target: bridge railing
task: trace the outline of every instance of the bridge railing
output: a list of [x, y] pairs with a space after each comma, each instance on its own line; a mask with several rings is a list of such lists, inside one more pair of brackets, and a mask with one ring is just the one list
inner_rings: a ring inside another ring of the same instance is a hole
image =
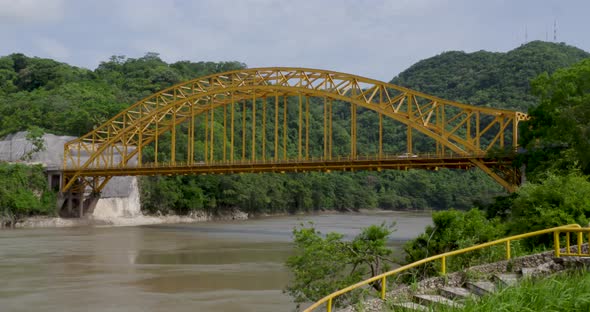
[[[485, 158], [490, 156], [484, 152], [479, 153], [459, 154], [450, 152], [448, 153], [427, 153], [413, 154], [409, 153], [383, 154], [358, 155], [354, 157], [350, 156], [331, 156], [333, 157], [317, 156], [304, 158], [276, 159], [271, 157], [256, 160], [248, 159], [220, 160], [206, 161], [194, 161], [191, 163], [185, 161], [165, 162], [121, 163], [113, 168], [157, 168], [180, 167], [214, 166], [235, 165], [277, 164], [289, 164], [311, 162], [341, 162], [364, 161], [386, 161], [397, 160], [401, 162], [408, 161], [447, 159]], [[512, 157], [516, 154], [510, 153], [495, 154], [493, 158]], [[100, 167], [100, 169], [109, 169], [111, 168]], [[92, 169], [96, 167], [90, 167], [87, 169]]]
[[[380, 297], [383, 301], [386, 296], [386, 284], [387, 278], [423, 264], [439, 260], [441, 264], [441, 274], [446, 274], [447, 262], [449, 257], [462, 254], [492, 246], [501, 244], [505, 244], [506, 258], [507, 260], [511, 259], [511, 242], [514, 241], [546, 234], [553, 234], [554, 246], [554, 253], [556, 257], [565, 256], [577, 256], [590, 257], [590, 249], [583, 253], [582, 246], [584, 240], [583, 235], [587, 235], [588, 242], [590, 242], [590, 228], [582, 228], [577, 224], [571, 224], [527, 233], [508, 237], [458, 250], [444, 253], [426, 258], [403, 266], [357, 283], [326, 296], [310, 306], [303, 312], [310, 312], [315, 310], [325, 304], [327, 312], [331, 312], [334, 299], [357, 288], [379, 281], [381, 282], [381, 288]], [[577, 248], [575, 252], [572, 252], [570, 241], [572, 233], [577, 236], [576, 242]], [[560, 242], [561, 234], [565, 234], [565, 252], [561, 252], [561, 247]]]

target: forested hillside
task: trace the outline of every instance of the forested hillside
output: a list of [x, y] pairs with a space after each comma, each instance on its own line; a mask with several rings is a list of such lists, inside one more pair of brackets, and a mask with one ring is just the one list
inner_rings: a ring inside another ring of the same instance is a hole
[[166, 64], [155, 53], [147, 53], [144, 57], [137, 59], [130, 59], [120, 56], [113, 56], [110, 60], [103, 62], [94, 71], [74, 67], [48, 59], [32, 58], [19, 54], [14, 54], [0, 58], [0, 136], [26, 129], [33, 125], [40, 127], [48, 132], [78, 136], [87, 133], [94, 125], [102, 123], [136, 101], [157, 91], [182, 81], [207, 74], [242, 68], [246, 65], [236, 62], [224, 62], [220, 63], [206, 62], [179, 62], [172, 64]]
[[543, 72], [551, 73], [558, 69], [570, 66], [585, 58], [590, 57], [589, 53], [578, 48], [566, 45], [539, 41], [534, 41], [505, 53], [481, 51], [470, 53], [455, 51], [446, 52], [434, 57], [420, 61], [398, 75], [390, 82], [443, 98], [480, 106], [512, 109], [526, 112], [530, 108], [538, 104], [538, 100], [531, 92], [530, 80]]
[[[145, 211], [153, 213], [189, 213], [195, 210], [206, 210], [212, 213], [225, 209], [238, 208], [251, 213], [263, 213], [305, 211], [320, 209], [351, 209], [379, 207], [389, 209], [457, 208], [464, 209], [471, 207], [474, 201], [486, 201], [502, 192], [501, 188], [480, 171], [458, 171], [444, 170], [433, 172], [418, 171], [400, 171], [345, 173], [263, 174], [151, 177], [141, 179], [142, 206]], [[46, 59], [33, 58], [18, 54], [0, 57], [0, 136], [37, 126], [47, 132], [79, 136], [136, 101], [154, 92], [182, 81], [209, 74], [242, 68], [247, 65], [236, 62], [194, 62], [184, 61], [168, 64], [162, 61], [157, 54], [149, 53], [138, 59], [115, 56], [102, 63], [94, 70], [83, 69]], [[473, 53], [449, 52], [419, 62], [393, 79], [394, 83], [452, 100], [479, 105], [517, 109], [525, 111], [536, 104], [537, 99], [529, 93], [531, 79], [544, 72], [552, 72], [561, 67], [573, 64], [588, 56], [586, 52], [566, 45], [541, 42], [531, 42], [507, 53], [477, 52]], [[387, 149], [394, 150], [404, 146], [406, 142], [398, 142], [396, 133], [403, 133], [401, 126], [392, 124], [386, 129], [390, 135], [383, 141]], [[359, 132], [367, 124], [374, 122], [375, 116], [359, 112]], [[350, 122], [343, 118], [334, 126], [341, 136], [348, 136], [344, 125]], [[359, 148], [367, 144], [359, 133]], [[415, 142], [417, 148], [427, 143]]]

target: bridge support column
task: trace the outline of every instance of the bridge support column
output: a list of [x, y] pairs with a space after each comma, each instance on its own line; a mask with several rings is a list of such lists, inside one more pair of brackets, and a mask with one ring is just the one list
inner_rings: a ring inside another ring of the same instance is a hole
[[69, 193], [66, 193], [66, 199], [65, 197], [67, 208], [68, 217], [72, 215], [73, 203], [73, 196], [71, 192], [67, 192]]
[[[75, 193], [68, 191], [69, 192], [62, 193], [58, 196], [57, 205], [59, 210], [58, 215], [63, 218], [81, 218], [88, 214], [92, 214], [97, 203], [100, 198], [100, 194], [91, 194], [85, 197], [84, 193]], [[76, 211], [73, 207], [77, 207]]]
[[81, 218], [84, 216], [84, 193], [82, 192], [79, 193], [78, 206], [78, 217]]

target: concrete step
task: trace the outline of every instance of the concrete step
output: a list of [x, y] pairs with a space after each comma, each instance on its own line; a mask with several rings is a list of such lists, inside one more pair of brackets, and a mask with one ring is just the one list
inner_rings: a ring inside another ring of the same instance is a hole
[[476, 296], [468, 290], [468, 289], [460, 287], [443, 287], [439, 289], [440, 296], [441, 295], [452, 300], [462, 300], [467, 299], [472, 297]]
[[432, 310], [427, 307], [413, 302], [403, 302], [399, 303], [395, 303], [391, 306], [393, 306], [393, 311], [430, 311]]
[[417, 294], [419, 295], [414, 295], [414, 300], [421, 304], [422, 305], [431, 306], [429, 307], [436, 306], [444, 306], [454, 308], [463, 308], [463, 305], [452, 300], [451, 300], [439, 295], [421, 295]]
[[493, 276], [493, 280], [503, 285], [504, 286], [512, 286], [516, 285], [521, 277], [521, 275], [516, 273], [505, 273], [503, 274], [496, 274]]
[[485, 281], [479, 281], [475, 282], [469, 282], [465, 285], [471, 292], [479, 296], [487, 295], [487, 294], [495, 292], [496, 288], [495, 284], [491, 282]]

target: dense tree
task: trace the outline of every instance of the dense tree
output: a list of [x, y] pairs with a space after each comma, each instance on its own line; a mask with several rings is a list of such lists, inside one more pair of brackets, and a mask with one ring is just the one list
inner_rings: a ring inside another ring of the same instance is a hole
[[[517, 195], [512, 201], [508, 218], [510, 234], [518, 234], [563, 225], [576, 223], [584, 226], [589, 224], [590, 216], [590, 183], [587, 177], [574, 172], [563, 176], [551, 174], [538, 183], [529, 183], [524, 185], [517, 191]], [[533, 246], [540, 243], [549, 244], [553, 239], [548, 236], [530, 242]]]

